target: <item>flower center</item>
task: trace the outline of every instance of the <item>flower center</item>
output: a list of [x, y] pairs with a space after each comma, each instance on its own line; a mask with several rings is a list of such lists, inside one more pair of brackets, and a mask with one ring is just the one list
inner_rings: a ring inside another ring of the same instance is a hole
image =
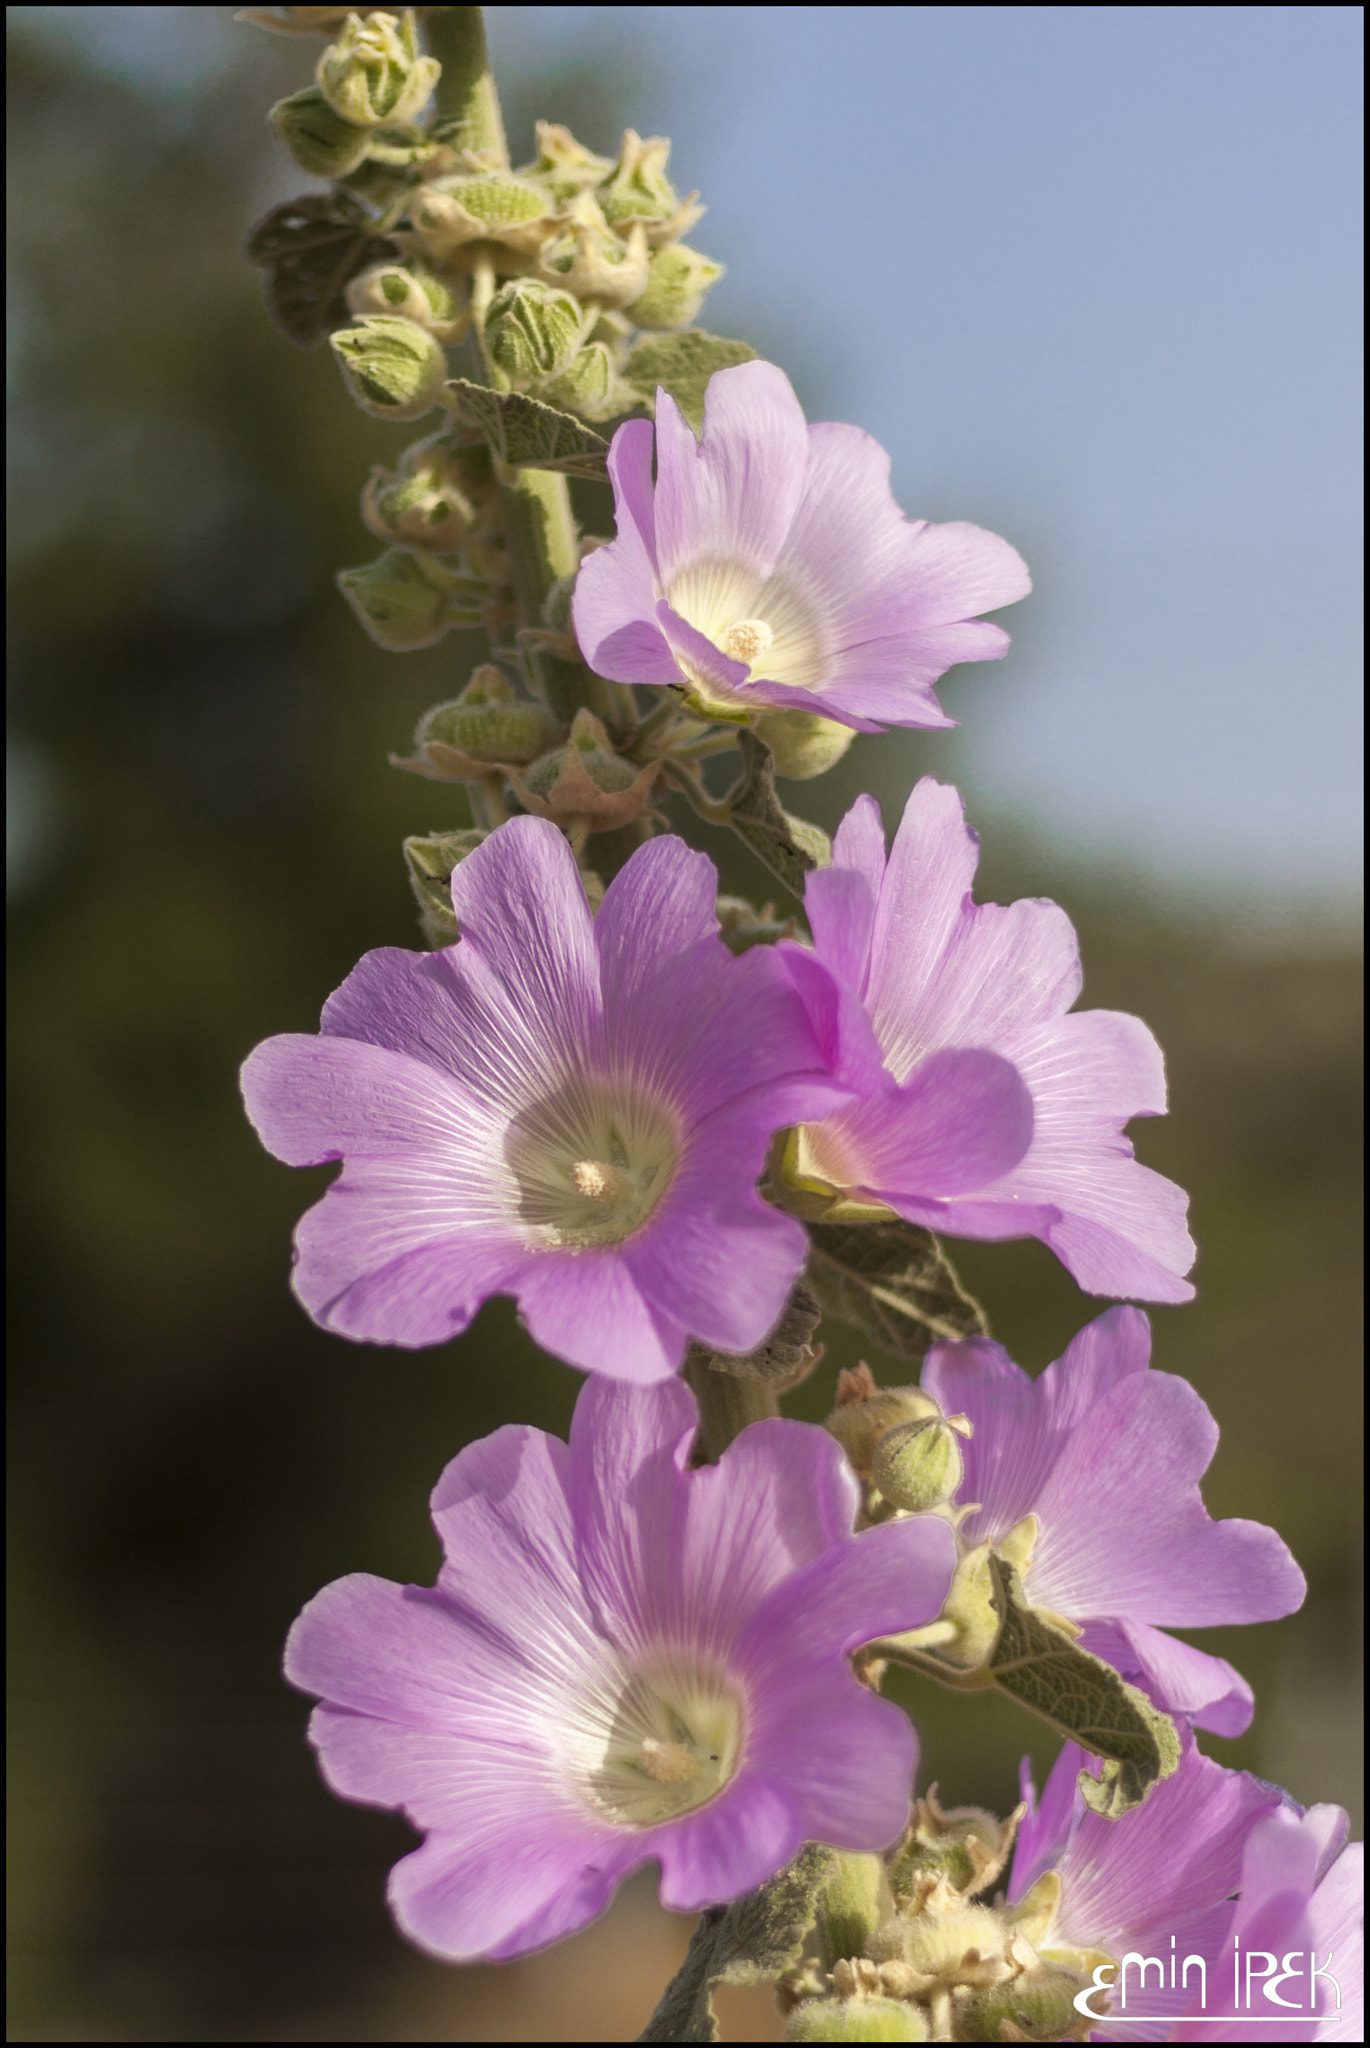
[[774, 636], [771, 627], [762, 619], [743, 619], [729, 626], [720, 636], [717, 644], [725, 655], [750, 667], [772, 646]]
[[633, 1090], [576, 1080], [528, 1107], [510, 1124], [504, 1150], [515, 1181], [518, 1213], [539, 1245], [575, 1249], [622, 1242], [647, 1220], [671, 1182], [681, 1149], [677, 1122], [667, 1109]]
[[740, 1754], [743, 1720], [740, 1698], [719, 1675], [692, 1669], [674, 1659], [629, 1673], [621, 1687], [587, 1702], [585, 1741], [578, 1743], [580, 1788], [591, 1803], [617, 1821], [645, 1828], [698, 1808], [721, 1791], [735, 1774]]

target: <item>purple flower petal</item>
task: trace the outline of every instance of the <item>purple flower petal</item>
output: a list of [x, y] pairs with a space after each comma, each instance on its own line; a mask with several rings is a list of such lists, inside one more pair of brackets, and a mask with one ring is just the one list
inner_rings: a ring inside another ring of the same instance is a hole
[[1034, 1101], [1016, 1066], [989, 1051], [944, 1049], [924, 1060], [900, 1086], [889, 1086], [825, 1120], [817, 1168], [825, 1179], [873, 1193], [897, 1209], [908, 1192], [916, 1202], [953, 1197], [997, 1180], [1021, 1159], [1032, 1141]]
[[783, 372], [759, 360], [714, 376], [706, 391], [703, 435], [700, 444], [669, 394], [659, 391], [657, 405], [656, 548], [662, 586], [677, 604], [680, 586], [711, 588], [722, 577], [730, 594], [720, 600], [725, 610], [735, 601], [734, 617], [746, 616], [750, 599], [775, 564], [800, 501], [809, 465], [808, 435], [801, 408]]
[[576, 1410], [570, 1450], [530, 1429], [509, 1428], [465, 1450], [445, 1471], [432, 1500], [446, 1558], [435, 1589], [402, 1588], [360, 1574], [325, 1590], [300, 1615], [286, 1650], [291, 1682], [323, 1697], [310, 1726], [327, 1781], [344, 1796], [403, 1809], [428, 1838], [393, 1871], [390, 1898], [401, 1927], [432, 1953], [461, 1960], [519, 1955], [573, 1932], [605, 1907], [620, 1878], [646, 1860], [659, 1861], [663, 1900], [683, 1911], [733, 1899], [767, 1879], [808, 1839], [875, 1851], [896, 1836], [907, 1810], [913, 1739], [900, 1711], [855, 1684], [843, 1651], [891, 1624], [936, 1610], [951, 1574], [951, 1531], [901, 1524], [852, 1538], [858, 1491], [837, 1444], [821, 1429], [779, 1420], [746, 1429], [715, 1468], [689, 1469], [695, 1403], [678, 1380], [639, 1390], [591, 1380]]
[[607, 462], [616, 500], [617, 538], [612, 546], [598, 548], [585, 559], [576, 580], [572, 605], [575, 634], [591, 666], [622, 681], [670, 685], [680, 680], [675, 661], [653, 615], [660, 589], [656, 566], [652, 468], [654, 433], [648, 421], [629, 421], [614, 437]]
[[1196, 1726], [1228, 1738], [1243, 1734], [1255, 1715], [1252, 1688], [1227, 1661], [1134, 1620], [1087, 1622], [1079, 1639], [1079, 1647], [1109, 1663], [1131, 1683], [1139, 1685], [1170, 1712], [1182, 1715]]

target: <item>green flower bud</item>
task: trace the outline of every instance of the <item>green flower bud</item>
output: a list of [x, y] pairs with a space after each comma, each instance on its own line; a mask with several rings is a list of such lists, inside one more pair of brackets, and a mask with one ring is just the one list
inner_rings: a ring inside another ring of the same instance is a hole
[[645, 232], [640, 223], [629, 227], [626, 241], [609, 229], [591, 194], [583, 192], [573, 200], [555, 235], [546, 241], [538, 255], [537, 274], [550, 284], [564, 287], [582, 301], [612, 308], [624, 308], [641, 297], [648, 283], [648, 250]]
[[517, 280], [504, 285], [493, 297], [485, 323], [485, 340], [490, 362], [512, 389], [524, 390], [543, 383], [571, 364], [579, 349], [584, 325], [581, 308], [569, 292], [551, 289], [534, 280]]
[[376, 316], [405, 318], [426, 329], [445, 345], [463, 340], [471, 321], [466, 293], [417, 260], [406, 266], [395, 262], [376, 264], [358, 274], [346, 287], [348, 308], [358, 317]]
[[698, 317], [707, 291], [724, 275], [724, 267], [681, 243], [653, 250], [648, 261], [646, 290], [625, 309], [629, 318], [639, 327], [670, 330], [687, 326]]
[[642, 223], [651, 247], [674, 241], [703, 215], [695, 192], [682, 202], [664, 172], [672, 144], [663, 137], [642, 138], [631, 128], [623, 133], [618, 161], [596, 189], [596, 197], [606, 220], [622, 233], [631, 224]]
[[550, 191], [554, 199], [563, 203], [581, 191], [596, 185], [612, 167], [609, 160], [598, 156], [579, 143], [567, 127], [539, 120], [536, 125], [537, 158], [523, 175], [535, 177]]
[[635, 394], [623, 391], [617, 382], [609, 349], [603, 343], [595, 342], [583, 348], [570, 364], [541, 394], [547, 402], [594, 420], [606, 419], [636, 403]]
[[[1052, 1966], [1038, 1966], [1004, 1983], [975, 1991], [959, 2012], [962, 2040], [995, 2043], [1004, 2040], [1055, 2042], [1085, 2039], [1098, 2024], [1074, 2010], [1073, 1999], [1091, 1980]], [[1005, 2022], [1013, 2031], [1005, 2033]]]
[[322, 54], [316, 70], [317, 85], [334, 112], [363, 129], [383, 125], [400, 126], [414, 122], [428, 101], [441, 73], [440, 62], [419, 52], [414, 12], [407, 9], [401, 17], [379, 10], [368, 17], [350, 13], [337, 41]]
[[439, 178], [422, 187], [410, 205], [411, 238], [433, 262], [471, 265], [479, 256], [492, 257], [498, 269], [524, 270], [559, 225], [546, 191], [526, 178], [494, 169]]
[[842, 758], [856, 736], [853, 729], [816, 714], [795, 710], [768, 714], [757, 719], [754, 730], [772, 752], [777, 773], [791, 779], [808, 780], [824, 772]]
[[317, 87], [309, 87], [276, 103], [268, 117], [270, 126], [299, 168], [308, 174], [332, 180], [344, 177], [366, 159], [369, 143], [367, 132], [347, 122], [331, 108]]
[[370, 564], [338, 572], [337, 583], [368, 633], [381, 646], [392, 651], [406, 651], [435, 644], [452, 625], [463, 622], [453, 616], [445, 579], [433, 575], [424, 561], [404, 549], [391, 547]]
[[577, 711], [566, 744], [535, 761], [522, 775], [515, 769], [509, 778], [522, 804], [533, 813], [596, 832], [614, 830], [642, 814], [660, 770], [657, 761], [639, 769], [616, 752], [601, 721], [584, 708]]
[[885, 1431], [874, 1448], [871, 1477], [882, 1495], [895, 1507], [914, 1514], [926, 1513], [951, 1501], [960, 1486], [964, 1471], [956, 1427], [939, 1416], [904, 1422]]
[[413, 444], [401, 457], [397, 473], [375, 466], [362, 495], [361, 508], [365, 524], [380, 540], [448, 552], [458, 548], [477, 520], [476, 510], [461, 486], [461, 467], [442, 433]]
[[875, 1450], [884, 1434], [895, 1426], [941, 1416], [937, 1402], [913, 1385], [878, 1389], [868, 1366], [862, 1365], [854, 1371], [845, 1371], [839, 1376], [836, 1406], [823, 1425], [841, 1443], [854, 1470], [863, 1478], [870, 1478]]
[[919, 1878], [940, 1877], [957, 1892], [971, 1896], [986, 1889], [1002, 1875], [1013, 1847], [1023, 1810], [1020, 1806], [1004, 1821], [986, 1810], [971, 1806], [941, 1809], [934, 1786], [917, 1803], [913, 1819], [890, 1864], [889, 1879], [897, 1896], [911, 1892]]
[[863, 1997], [850, 2000], [832, 1999], [807, 2000], [796, 2008], [787, 2023], [784, 2039], [795, 2042], [926, 2041], [929, 2037], [927, 2021], [917, 2007], [901, 2001], [877, 1997]]
[[330, 343], [355, 403], [372, 417], [404, 421], [421, 418], [440, 402], [448, 371], [442, 346], [430, 333], [405, 318], [371, 317], [330, 336]]
[[436, 949], [456, 943], [460, 930], [451, 904], [450, 879], [454, 867], [488, 836], [480, 827], [409, 838], [402, 845], [410, 881], [420, 912], [424, 932], [430, 946]]
[[553, 715], [540, 703], [518, 699], [503, 672], [493, 664], [483, 664], [476, 669], [459, 698], [432, 708], [422, 719], [415, 734], [415, 749], [436, 768], [447, 765], [449, 777], [454, 756], [461, 756], [457, 779], [468, 779], [493, 766], [528, 764], [548, 752], [562, 729]]

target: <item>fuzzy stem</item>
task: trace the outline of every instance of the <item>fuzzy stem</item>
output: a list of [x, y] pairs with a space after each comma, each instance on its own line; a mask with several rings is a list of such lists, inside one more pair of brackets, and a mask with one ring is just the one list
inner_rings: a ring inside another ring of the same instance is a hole
[[[524, 469], [517, 472], [501, 493], [515, 591], [522, 625], [539, 628], [544, 624], [543, 603], [555, 583], [575, 573], [579, 563], [578, 537], [566, 478], [550, 470]], [[617, 722], [611, 686], [582, 663], [543, 651], [527, 657], [552, 711], [568, 724], [583, 705], [603, 720]]]
[[761, 1381], [715, 1370], [699, 1353], [687, 1356], [683, 1374], [696, 1397], [701, 1421], [694, 1454], [697, 1462], [714, 1463], [748, 1423], [778, 1415], [779, 1407], [775, 1392]]
[[442, 73], [435, 90], [436, 126], [442, 140], [454, 147], [493, 153], [502, 166], [509, 166], [509, 155], [501, 112], [488, 55], [482, 9], [477, 6], [441, 6], [431, 9], [425, 24], [428, 49], [442, 63]]

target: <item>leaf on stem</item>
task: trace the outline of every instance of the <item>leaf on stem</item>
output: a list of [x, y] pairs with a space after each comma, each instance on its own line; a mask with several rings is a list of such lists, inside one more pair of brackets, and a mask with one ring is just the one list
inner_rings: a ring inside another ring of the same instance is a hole
[[732, 828], [793, 894], [802, 898], [805, 875], [816, 867], [831, 863], [831, 843], [821, 828], [787, 814], [780, 805], [774, 786], [774, 761], [769, 749], [751, 730], [742, 727], [737, 736], [743, 762], [743, 774], [724, 799]]
[[862, 1330], [893, 1356], [919, 1361], [933, 1342], [957, 1340], [988, 1331], [981, 1307], [965, 1292], [934, 1233], [902, 1220], [863, 1223], [810, 1224], [811, 1250], [806, 1279], [826, 1311]]
[[708, 381], [716, 371], [756, 359], [756, 350], [745, 342], [718, 337], [702, 330], [691, 330], [642, 338], [629, 353], [621, 377], [650, 407], [654, 402], [658, 386], [664, 387], [676, 401], [698, 435], [702, 431], [705, 393]]
[[805, 1939], [816, 1918], [819, 1893], [833, 1872], [833, 1852], [819, 1845], [808, 1845], [788, 1867], [754, 1893], [725, 1908], [710, 1908], [702, 1914], [683, 1964], [667, 1988], [639, 2039], [645, 2042], [712, 2042], [720, 2038], [710, 1998], [715, 1985], [765, 1985], [797, 1966]]
[[1028, 1604], [1016, 1569], [992, 1550], [989, 1556], [992, 1601], [1002, 1625], [988, 1668], [999, 1687], [1061, 1734], [1104, 1760], [1099, 1777], [1081, 1771], [1078, 1781], [1087, 1806], [1104, 1817], [1118, 1818], [1141, 1802], [1154, 1784], [1177, 1769], [1181, 1748], [1173, 1721], [1108, 1665], [1085, 1651]]
[[265, 271], [264, 288], [268, 309], [275, 323], [301, 348], [314, 348], [351, 318], [344, 287], [361, 269], [395, 255], [392, 243], [372, 233], [369, 218], [359, 203], [347, 192], [307, 195], [274, 207], [254, 225], [244, 246], [248, 260]]
[[446, 387], [459, 417], [482, 430], [499, 459], [512, 466], [553, 470], [563, 474], [603, 480], [609, 443], [575, 418], [522, 393], [500, 393], [466, 379], [450, 379]]

